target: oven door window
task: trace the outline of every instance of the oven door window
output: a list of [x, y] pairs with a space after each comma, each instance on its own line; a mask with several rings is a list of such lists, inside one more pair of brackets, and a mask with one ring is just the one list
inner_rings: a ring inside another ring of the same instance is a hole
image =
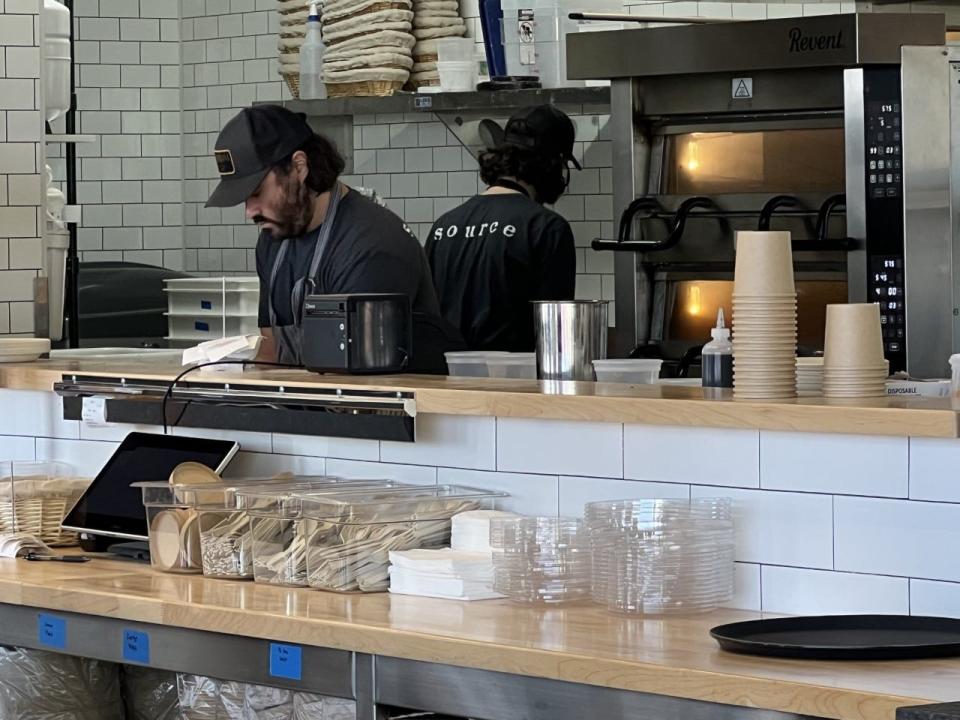
[[842, 128], [827, 128], [721, 132], [692, 132], [665, 136], [663, 172], [661, 184], [663, 195], [709, 195], [743, 193], [768, 193], [843, 192], [845, 185], [844, 133]]

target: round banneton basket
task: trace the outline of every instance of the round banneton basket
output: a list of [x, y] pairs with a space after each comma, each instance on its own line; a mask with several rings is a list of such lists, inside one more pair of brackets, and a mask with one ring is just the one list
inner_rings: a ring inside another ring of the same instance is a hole
[[75, 545], [78, 539], [74, 533], [62, 530], [60, 525], [64, 517], [90, 483], [90, 478], [75, 478], [72, 470], [67, 464], [56, 462], [40, 462], [0, 461], [0, 533], [28, 533], [53, 546]]
[[340, 97], [379, 96], [387, 96], [393, 94], [402, 88], [404, 82], [389, 80], [370, 80], [366, 81], [339, 83], [326, 83], [327, 96], [331, 98]]

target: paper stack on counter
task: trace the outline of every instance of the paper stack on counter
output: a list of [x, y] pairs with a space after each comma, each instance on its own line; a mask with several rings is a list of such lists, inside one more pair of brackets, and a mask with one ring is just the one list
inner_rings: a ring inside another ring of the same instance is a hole
[[492, 549], [489, 541], [491, 519], [517, 517], [517, 513], [493, 510], [475, 510], [465, 512], [455, 515], [452, 519], [451, 546], [454, 550], [491, 553]]
[[[219, 361], [249, 361], [255, 359], [263, 337], [255, 334], [229, 337], [207, 341], [183, 351], [182, 364], [187, 365], [207, 363], [219, 363]], [[231, 363], [203, 366], [200, 372], [208, 372], [237, 371], [243, 366]]]
[[493, 568], [491, 552], [467, 552], [444, 548], [389, 552], [390, 593], [463, 600], [478, 600], [499, 598], [504, 596], [493, 591]]
[[44, 543], [34, 536], [26, 533], [4, 533], [0, 535], [0, 557], [12, 558], [23, 557], [31, 553], [39, 555], [46, 555], [53, 554], [51, 549]]

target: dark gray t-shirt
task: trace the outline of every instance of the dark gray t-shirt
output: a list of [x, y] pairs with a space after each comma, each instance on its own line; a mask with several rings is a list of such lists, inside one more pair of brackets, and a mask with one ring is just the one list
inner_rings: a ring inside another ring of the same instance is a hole
[[[397, 215], [352, 189], [342, 198], [332, 232], [319, 269], [315, 293], [320, 294], [366, 293], [405, 293], [410, 297], [413, 310], [434, 315], [439, 315], [439, 307], [424, 252], [419, 242]], [[280, 247], [280, 241], [274, 240], [266, 233], [261, 233], [256, 246], [256, 266], [261, 286], [259, 316], [259, 327], [269, 327], [268, 293], [272, 294], [278, 325], [292, 325], [291, 291], [295, 282], [308, 273], [313, 256], [317, 234], [315, 230], [292, 240], [272, 289], [270, 281], [273, 265]]]

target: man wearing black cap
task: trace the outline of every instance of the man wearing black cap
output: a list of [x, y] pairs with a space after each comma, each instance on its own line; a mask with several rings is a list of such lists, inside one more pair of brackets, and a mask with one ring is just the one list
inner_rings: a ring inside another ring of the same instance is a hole
[[567, 188], [570, 164], [581, 167], [572, 154], [575, 134], [573, 123], [562, 111], [545, 104], [512, 117], [495, 147], [480, 155], [480, 174], [489, 189], [441, 216], [433, 225], [425, 247], [444, 318], [460, 330], [470, 350], [533, 351], [535, 342], [532, 300], [568, 300], [574, 298], [575, 274], [575, 252], [573, 234], [566, 220], [542, 204], [553, 204]]
[[256, 261], [260, 284], [259, 324], [265, 339], [260, 358], [301, 365], [300, 313], [306, 294], [377, 293], [407, 293], [415, 313], [438, 315], [438, 306], [422, 247], [396, 215], [338, 181], [345, 163], [333, 145], [324, 136], [314, 133], [303, 116], [278, 106], [265, 105], [245, 109], [227, 123], [217, 139], [214, 152], [221, 181], [210, 197], [206, 207], [231, 207], [245, 202], [246, 216], [261, 228], [256, 250]]

